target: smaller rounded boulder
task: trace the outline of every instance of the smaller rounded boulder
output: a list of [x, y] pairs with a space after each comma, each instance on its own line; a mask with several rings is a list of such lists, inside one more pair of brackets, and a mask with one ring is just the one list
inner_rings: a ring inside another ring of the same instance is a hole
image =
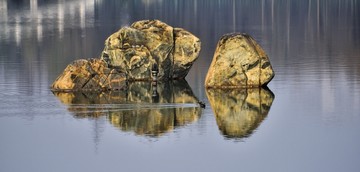
[[217, 45], [212, 62], [208, 71], [205, 81], [205, 88], [248, 88], [265, 86], [270, 82], [275, 75], [268, 57], [265, 52], [255, 40], [250, 35], [242, 33], [230, 33], [232, 34], [227, 34], [221, 37]]

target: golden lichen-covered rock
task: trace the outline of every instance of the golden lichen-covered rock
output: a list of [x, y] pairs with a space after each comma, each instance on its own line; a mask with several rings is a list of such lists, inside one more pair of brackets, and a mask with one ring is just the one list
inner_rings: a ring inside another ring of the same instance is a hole
[[50, 88], [54, 91], [76, 91], [80, 90], [85, 91], [115, 90], [120, 89], [126, 89], [126, 75], [114, 69], [108, 68], [107, 63], [100, 59], [81, 59], [75, 61], [67, 66], [54, 82]]
[[214, 113], [218, 127], [221, 132], [225, 137], [230, 138], [244, 138], [250, 136], [256, 128], [260, 125], [263, 120], [267, 115], [269, 111], [274, 98], [274, 96], [272, 92], [263, 88], [253, 88], [249, 89], [208, 89], [206, 90], [209, 101]]
[[[200, 42], [198, 38], [181, 28], [174, 28], [158, 20], [142, 20], [134, 23], [129, 27], [124, 27], [119, 30], [108, 37], [105, 42], [105, 46], [100, 59], [84, 60], [77, 60], [70, 64], [56, 80], [50, 88], [54, 91], [76, 91], [103, 90], [124, 89], [127, 81], [151, 81], [156, 79], [158, 81], [173, 79], [183, 79], [189, 71], [193, 63], [198, 57], [200, 50]], [[152, 77], [152, 71], [155, 71], [156, 76]], [[98, 68], [104, 71], [95, 71]]]
[[118, 128], [122, 131], [128, 131], [133, 132], [139, 135], [143, 135], [157, 137], [178, 127], [195, 122], [200, 118], [202, 109], [198, 105], [198, 100], [194, 95], [190, 87], [185, 80], [177, 80], [173, 81], [163, 82], [153, 85], [148, 82], [130, 82], [127, 90], [103, 92], [53, 92], [63, 104], [68, 105], [68, 110], [77, 118], [97, 118], [102, 116], [106, 116], [109, 122], [114, 126]]
[[175, 47], [173, 55], [173, 75], [172, 77], [176, 79], [179, 78], [185, 78], [185, 77], [189, 71], [194, 61], [198, 58], [200, 51], [201, 47], [201, 43], [200, 40], [189, 32], [183, 29], [179, 28], [175, 28], [174, 30], [175, 40]]
[[206, 88], [242, 88], [259, 87], [265, 85], [271, 81], [274, 76], [274, 72], [271, 65], [268, 57], [262, 48], [256, 42], [252, 37], [246, 34], [235, 33], [223, 35], [219, 41], [211, 64], [206, 77], [205, 84]]
[[129, 80], [152, 80], [150, 75], [153, 64], [154, 65], [158, 66], [158, 79], [161, 80], [176, 79], [185, 78], [193, 63], [198, 57], [200, 50], [200, 40], [191, 33], [180, 28], [174, 28], [158, 20], [142, 20], [134, 23], [129, 27], [122, 28], [107, 38], [105, 42], [105, 47], [101, 58], [108, 62], [110, 66], [119, 68], [129, 76]]
[[171, 53], [174, 46], [174, 40], [173, 27], [170, 26], [158, 20], [142, 20], [132, 24], [131, 27], [136, 29], [144, 33], [145, 37], [144, 42], [145, 42], [144, 46], [148, 48], [154, 57], [159, 67], [159, 73], [158, 75], [159, 79], [167, 79], [171, 78], [171, 74], [172, 62], [173, 60], [169, 54]]

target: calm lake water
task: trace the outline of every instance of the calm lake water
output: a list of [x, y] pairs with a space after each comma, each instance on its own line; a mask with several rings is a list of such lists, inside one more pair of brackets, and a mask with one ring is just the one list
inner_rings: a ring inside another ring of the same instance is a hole
[[[360, 2], [356, 0], [220, 0], [53, 0], [0, 0], [0, 172], [31, 171], [37, 172], [62, 171], [360, 171]], [[201, 54], [186, 78], [187, 82], [167, 83], [158, 86], [157, 91], [145, 83], [132, 85], [128, 92], [81, 94], [53, 94], [48, 87], [69, 63], [76, 59], [98, 57], [103, 49], [105, 39], [120, 28], [141, 19], [159, 19], [172, 26], [185, 28], [199, 37], [202, 42]], [[268, 54], [276, 74], [275, 78], [268, 85], [269, 89], [214, 91], [206, 91], [203, 86], [206, 73], [212, 59], [217, 41], [224, 33], [245, 32], [253, 36]], [[197, 106], [196, 100], [206, 102], [206, 108], [202, 109]]]

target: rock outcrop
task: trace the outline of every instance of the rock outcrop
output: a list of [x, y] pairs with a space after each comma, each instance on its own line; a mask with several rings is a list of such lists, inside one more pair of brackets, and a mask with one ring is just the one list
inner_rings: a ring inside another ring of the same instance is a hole
[[151, 70], [154, 65], [158, 67], [158, 80], [179, 79], [185, 78], [193, 63], [197, 58], [199, 54], [201, 46], [200, 40], [189, 32], [179, 28], [174, 28], [158, 20], [144, 20], [133, 23], [130, 27], [125, 27], [113, 34], [105, 41], [105, 47], [101, 58], [107, 61], [110, 66], [119, 68], [129, 75], [129, 80], [151, 80]]
[[115, 90], [126, 89], [126, 85], [127, 79], [126, 74], [115, 69], [109, 68], [107, 63], [100, 59], [79, 59], [81, 60], [76, 60], [65, 68], [63, 72], [54, 82], [51, 87], [53, 91], [94, 91]]
[[193, 63], [198, 57], [201, 46], [200, 40], [188, 31], [180, 28], [174, 28], [158, 20], [144, 20], [133, 23], [130, 27], [125, 27], [116, 32], [106, 39], [105, 46], [100, 59], [77, 60], [67, 66], [63, 72], [55, 81], [51, 87], [53, 91], [74, 91], [79, 90], [83, 91], [96, 90], [105, 90], [126, 89], [126, 81], [149, 81], [156, 80], [158, 81], [176, 79], [184, 79], [188, 73]]
[[193, 63], [198, 57], [201, 47], [200, 40], [189, 32], [183, 29], [179, 28], [174, 28], [175, 43], [174, 52], [170, 55], [173, 55], [173, 69], [172, 74], [173, 72], [172, 78], [176, 79], [179, 78], [185, 78], [185, 77], [188, 73]]
[[258, 87], [263, 86], [270, 82], [274, 76], [274, 72], [271, 65], [268, 57], [264, 51], [256, 41], [250, 36], [246, 34], [235, 33], [223, 35], [219, 41], [211, 64], [206, 77], [205, 84], [206, 88], [245, 88]]
[[253, 88], [249, 89], [207, 89], [206, 91], [209, 101], [214, 113], [218, 127], [222, 134], [227, 138], [234, 138], [238, 139], [245, 138], [251, 135], [256, 128], [260, 125], [263, 120], [267, 115], [270, 109], [272, 103], [274, 99], [273, 93], [269, 90], [262, 88]]

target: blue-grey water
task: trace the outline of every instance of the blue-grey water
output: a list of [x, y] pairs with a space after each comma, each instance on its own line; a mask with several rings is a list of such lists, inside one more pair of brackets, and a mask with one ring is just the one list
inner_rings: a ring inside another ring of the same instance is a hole
[[[0, 172], [32, 171], [37, 172], [62, 171], [350, 171], [360, 171], [360, 1], [354, 0], [171, 0], [0, 0]], [[104, 46], [104, 40], [119, 28], [144, 19], [158, 19], [172, 26], [185, 28], [200, 38], [202, 42], [201, 54], [186, 78], [187, 83], [171, 83], [160, 85], [154, 97], [149, 85], [134, 85], [129, 92], [82, 94], [53, 94], [48, 87], [69, 63], [76, 59], [98, 57]], [[211, 61], [218, 40], [224, 33], [245, 32], [253, 36], [268, 54], [276, 75], [265, 90], [206, 91], [203, 86], [206, 73]], [[203, 101], [206, 105], [205, 110], [198, 107], [196, 100]]]

